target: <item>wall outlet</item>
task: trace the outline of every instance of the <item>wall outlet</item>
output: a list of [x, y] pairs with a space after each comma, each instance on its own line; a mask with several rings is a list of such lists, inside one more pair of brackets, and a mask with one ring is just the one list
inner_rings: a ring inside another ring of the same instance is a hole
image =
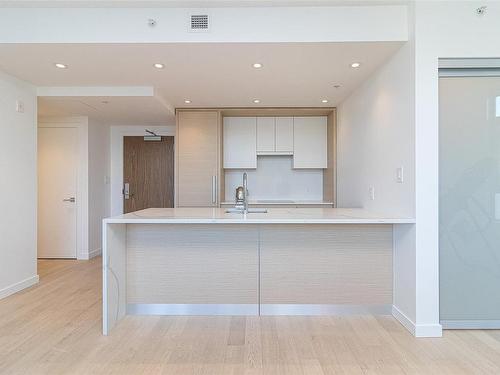
[[25, 108], [24, 107], [24, 102], [21, 100], [16, 100], [16, 112], [20, 113], [24, 113]]
[[375, 200], [375, 188], [373, 187], [369, 187], [368, 191], [370, 199], [371, 200]]
[[403, 183], [404, 179], [404, 174], [403, 167], [398, 167], [396, 171], [396, 179], [397, 183]]

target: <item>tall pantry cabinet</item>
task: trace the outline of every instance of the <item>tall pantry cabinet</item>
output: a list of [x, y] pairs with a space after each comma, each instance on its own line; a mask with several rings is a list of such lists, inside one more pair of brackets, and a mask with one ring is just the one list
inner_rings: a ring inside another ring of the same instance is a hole
[[220, 178], [220, 153], [221, 148], [220, 139], [221, 132], [220, 113], [215, 110], [186, 111], [178, 110], [177, 116], [176, 149], [176, 207], [218, 207], [221, 183]]

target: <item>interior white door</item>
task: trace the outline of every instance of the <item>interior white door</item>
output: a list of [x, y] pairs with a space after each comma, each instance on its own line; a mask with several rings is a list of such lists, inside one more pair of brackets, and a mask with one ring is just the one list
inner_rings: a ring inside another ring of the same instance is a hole
[[76, 201], [77, 185], [78, 151], [78, 129], [67, 127], [44, 127], [38, 129], [38, 254], [38, 258], [76, 258], [77, 250], [77, 205]]

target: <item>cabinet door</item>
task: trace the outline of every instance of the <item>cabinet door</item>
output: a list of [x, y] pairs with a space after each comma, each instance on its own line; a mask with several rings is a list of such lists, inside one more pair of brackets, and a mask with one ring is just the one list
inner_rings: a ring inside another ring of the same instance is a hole
[[275, 152], [275, 117], [257, 117], [257, 152]]
[[277, 117], [275, 127], [275, 135], [276, 139], [275, 144], [275, 152], [293, 152], [293, 117]]
[[225, 117], [223, 127], [223, 142], [224, 168], [243, 169], [252, 169], [257, 167], [256, 132], [256, 117]]
[[294, 117], [294, 168], [327, 168], [327, 116], [312, 116], [310, 117]]
[[196, 206], [203, 207], [212, 207], [218, 205], [217, 196], [219, 148], [219, 127], [218, 112], [212, 111], [182, 112], [178, 112], [177, 132], [177, 197], [177, 207], [184, 207]]

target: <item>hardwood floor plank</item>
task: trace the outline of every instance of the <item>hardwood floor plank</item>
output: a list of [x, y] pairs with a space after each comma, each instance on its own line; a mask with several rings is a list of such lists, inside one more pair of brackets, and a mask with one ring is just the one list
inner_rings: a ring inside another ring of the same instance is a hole
[[39, 260], [39, 284], [0, 301], [0, 375], [31, 375], [143, 374], [194, 375], [267, 375], [410, 374], [421, 375], [500, 374], [500, 331], [445, 331], [443, 338], [415, 339], [391, 316], [251, 316], [247, 317], [213, 316], [209, 317], [193, 316], [126, 316], [117, 326], [109, 337], [101, 336], [101, 258], [88, 261]]

